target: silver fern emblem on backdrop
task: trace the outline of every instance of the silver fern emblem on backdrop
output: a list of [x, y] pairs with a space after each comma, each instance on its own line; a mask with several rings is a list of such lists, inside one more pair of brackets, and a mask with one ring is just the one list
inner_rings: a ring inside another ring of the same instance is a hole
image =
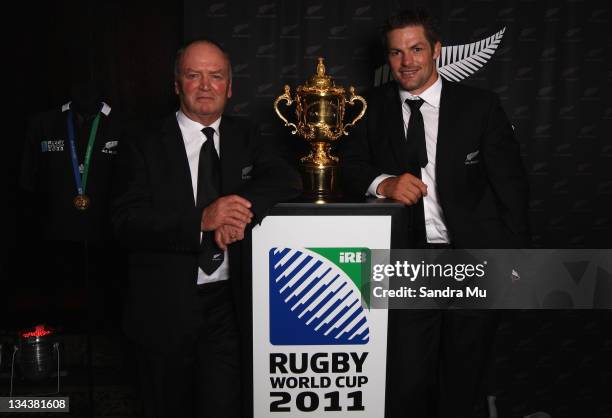
[[[499, 45], [506, 30], [506, 26], [490, 37], [469, 44], [446, 46], [442, 47], [440, 55], [436, 61], [438, 73], [445, 79], [449, 81], [461, 81], [473, 74], [485, 65], [493, 55]], [[378, 86], [392, 79], [391, 72], [388, 63], [376, 69], [375, 74], [374, 85]]]

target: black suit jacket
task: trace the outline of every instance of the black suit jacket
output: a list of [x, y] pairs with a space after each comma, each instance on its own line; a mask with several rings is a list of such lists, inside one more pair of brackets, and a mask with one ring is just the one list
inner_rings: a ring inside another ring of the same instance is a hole
[[[439, 200], [451, 240], [457, 248], [519, 248], [529, 246], [527, 211], [528, 199], [528, 187], [519, 152], [519, 145], [514, 138], [513, 130], [495, 94], [482, 90], [443, 80], [441, 96], [436, 156], [436, 180]], [[363, 196], [374, 179], [382, 173], [400, 175], [411, 170], [405, 135], [398, 86], [394, 81], [373, 90], [367, 97], [368, 109], [365, 119], [340, 146], [339, 152], [343, 166], [343, 186], [346, 191]]]
[[[124, 319], [126, 333], [138, 342], [160, 350], [169, 349], [184, 342], [187, 336], [194, 334], [200, 322], [196, 288], [202, 207], [196, 209], [188, 161], [181, 133], [174, 113], [156, 126], [123, 144], [118, 164], [118, 190], [113, 206], [113, 224], [116, 235], [129, 251], [129, 276], [130, 282]], [[296, 171], [279, 157], [272, 146], [258, 135], [253, 127], [244, 121], [223, 115], [220, 128], [221, 195], [238, 194], [251, 202], [254, 219], [251, 225], [259, 223], [271, 206], [280, 201], [294, 197], [301, 188], [300, 178]], [[250, 241], [248, 231], [245, 240], [229, 245], [230, 281], [238, 310], [242, 293], [247, 290], [240, 284], [246, 259], [245, 248]]]

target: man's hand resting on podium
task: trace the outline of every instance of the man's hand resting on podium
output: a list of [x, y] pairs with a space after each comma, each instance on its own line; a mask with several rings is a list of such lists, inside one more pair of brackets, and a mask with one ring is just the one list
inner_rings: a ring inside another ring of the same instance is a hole
[[377, 188], [376, 193], [383, 196], [399, 201], [409, 206], [417, 203], [420, 198], [427, 195], [427, 185], [418, 178], [409, 173], [405, 173], [399, 176], [387, 178], [380, 183]]
[[201, 221], [201, 231], [215, 231], [215, 241], [221, 250], [226, 251], [228, 245], [243, 239], [246, 226], [252, 221], [253, 215], [250, 209], [251, 203], [247, 200], [237, 195], [221, 196], [203, 210]]

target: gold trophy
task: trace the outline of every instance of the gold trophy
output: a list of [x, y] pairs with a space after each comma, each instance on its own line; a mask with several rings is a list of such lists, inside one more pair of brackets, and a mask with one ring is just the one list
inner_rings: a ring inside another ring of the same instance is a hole
[[[326, 198], [334, 196], [337, 192], [335, 184], [337, 176], [338, 158], [330, 154], [330, 149], [333, 142], [343, 135], [348, 135], [346, 129], [352, 126], [365, 115], [367, 104], [363, 97], [356, 95], [354, 87], [349, 87], [349, 98], [345, 98], [345, 89], [341, 86], [336, 86], [330, 76], [326, 75], [322, 57], [318, 58], [317, 71], [304, 85], [298, 85], [294, 100], [292, 99], [289, 85], [284, 85], [284, 93], [275, 100], [274, 107], [277, 114], [287, 127], [293, 128], [291, 134], [298, 134], [309, 142], [311, 146], [311, 151], [308, 155], [300, 159], [301, 170], [304, 181], [304, 192], [322, 202]], [[279, 110], [278, 105], [281, 101], [285, 101], [287, 107], [296, 102], [296, 124], [289, 122]], [[362, 108], [359, 114], [348, 124], [344, 124], [346, 103], [353, 106], [356, 100], [362, 103]]]

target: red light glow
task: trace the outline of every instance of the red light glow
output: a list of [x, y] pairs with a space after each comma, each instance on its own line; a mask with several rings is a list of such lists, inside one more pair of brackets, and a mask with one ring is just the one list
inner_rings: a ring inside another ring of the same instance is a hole
[[34, 331], [26, 332], [22, 333], [21, 337], [25, 338], [36, 337], [40, 337], [48, 335], [52, 333], [52, 331], [51, 330], [45, 329], [45, 325], [37, 325], [34, 327]]

